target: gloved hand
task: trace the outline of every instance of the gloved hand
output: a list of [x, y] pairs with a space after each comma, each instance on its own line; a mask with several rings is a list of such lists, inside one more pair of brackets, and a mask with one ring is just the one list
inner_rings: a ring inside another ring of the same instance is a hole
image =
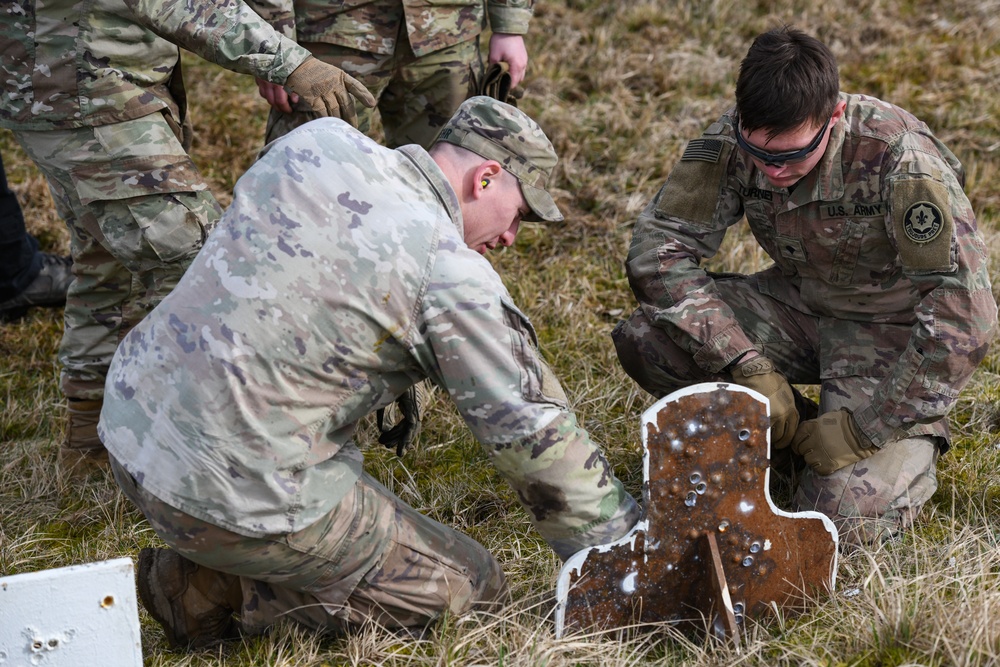
[[309, 110], [328, 116], [339, 117], [355, 126], [357, 122], [354, 100], [356, 97], [365, 107], [372, 108], [375, 104], [375, 99], [365, 86], [342, 70], [310, 56], [292, 72], [285, 82], [285, 87], [299, 96], [301, 103]]
[[471, 94], [488, 96], [516, 107], [518, 101], [524, 92], [519, 89], [513, 89], [511, 76], [508, 62], [496, 62], [486, 68], [481, 79], [477, 76], [475, 68], [470, 65], [471, 74], [470, 79]]
[[384, 409], [377, 410], [376, 415], [377, 426], [380, 432], [378, 442], [388, 448], [395, 449], [397, 456], [402, 456], [406, 448], [411, 444], [420, 424], [419, 400], [416, 385], [412, 385], [396, 400], [396, 404], [402, 416], [399, 422], [391, 427], [385, 427], [384, 422]]
[[776, 371], [771, 360], [763, 356], [755, 356], [751, 360], [740, 363], [732, 370], [733, 382], [757, 391], [767, 397], [770, 403], [770, 415], [772, 442], [775, 448], [780, 449], [786, 447], [792, 440], [799, 425], [799, 413], [795, 406], [794, 394], [790, 385], [784, 377]]
[[869, 457], [878, 451], [858, 429], [850, 411], [843, 409], [823, 414], [817, 419], [802, 422], [794, 436], [791, 445], [794, 452], [802, 456], [808, 465], [821, 475], [828, 475], [850, 464]]

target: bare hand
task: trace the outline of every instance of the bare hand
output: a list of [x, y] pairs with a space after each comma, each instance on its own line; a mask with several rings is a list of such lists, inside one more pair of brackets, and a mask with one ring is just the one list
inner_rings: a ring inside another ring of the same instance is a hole
[[259, 95], [266, 100], [271, 107], [282, 113], [291, 113], [292, 109], [291, 105], [299, 101], [299, 96], [293, 93], [290, 95], [281, 85], [272, 83], [261, 79], [256, 79]]
[[491, 36], [489, 48], [489, 64], [500, 62], [507, 62], [509, 67], [509, 73], [511, 77], [511, 88], [517, 87], [524, 78], [528, 62], [528, 56], [522, 35], [495, 33]]

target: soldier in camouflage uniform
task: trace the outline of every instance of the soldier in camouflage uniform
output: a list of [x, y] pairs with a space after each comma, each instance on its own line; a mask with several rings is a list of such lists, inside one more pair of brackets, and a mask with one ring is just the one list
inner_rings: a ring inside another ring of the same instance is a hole
[[[793, 501], [797, 510], [817, 509], [833, 519], [848, 542], [883, 539], [908, 526], [936, 488], [935, 461], [949, 446], [947, 414], [996, 334], [997, 309], [987, 271], [987, 253], [963, 187], [964, 171], [958, 160], [916, 117], [897, 107], [871, 97], [840, 93], [836, 59], [825, 45], [797, 30], [780, 28], [757, 37], [742, 64], [736, 88], [736, 106], [689, 144], [663, 186], [638, 219], [627, 258], [627, 275], [641, 307], [612, 334], [624, 368], [644, 389], [658, 396], [698, 381], [732, 381], [758, 390], [770, 399], [772, 445], [791, 448], [801, 468]], [[743, 218], [775, 265], [753, 275], [714, 275], [699, 265], [717, 252], [727, 230]], [[800, 414], [808, 405], [788, 384], [820, 384], [820, 415]]]
[[4, 85], [0, 106], [0, 126], [12, 129], [17, 140], [47, 178], [57, 210], [69, 228], [75, 276], [67, 294], [65, 332], [59, 354], [62, 390], [69, 400], [70, 423], [59, 458], [63, 469], [83, 471], [107, 459], [96, 431], [106, 373], [119, 338], [175, 285], [220, 215], [220, 208], [187, 153], [192, 132], [185, 113], [178, 44], [229, 69], [297, 87], [302, 97], [326, 113], [352, 113], [353, 103], [344, 86], [370, 105], [373, 101], [361, 85], [339, 70], [311, 58], [308, 51], [276, 32], [239, 0], [197, 4], [148, 0], [97, 0], [70, 6], [29, 0], [5, 3], [0, 15]]
[[[253, 7], [286, 35], [295, 38], [321, 60], [335, 65], [362, 81], [377, 99], [386, 145], [393, 148], [413, 142], [427, 148], [461, 102], [469, 95], [471, 68], [481, 69], [478, 37], [488, 23], [491, 33], [488, 61], [509, 63], [512, 88], [523, 79], [528, 59], [523, 39], [532, 16], [534, 0], [450, 0], [446, 2], [423, 0], [248, 0]], [[261, 95], [272, 105], [266, 136], [268, 142], [317, 116], [296, 106], [281, 87], [258, 81]], [[372, 112], [361, 110], [358, 128], [370, 135]]]
[[460, 613], [497, 598], [506, 588], [497, 560], [477, 542], [420, 514], [363, 472], [363, 456], [353, 438], [359, 420], [392, 402], [414, 384], [428, 378], [449, 395], [495, 466], [511, 484], [537, 529], [563, 560], [580, 549], [624, 536], [638, 518], [638, 507], [575, 417], [557, 380], [536, 350], [535, 332], [482, 252], [513, 243], [521, 219], [562, 220], [546, 188], [557, 159], [538, 125], [515, 108], [484, 96], [463, 103], [430, 152], [414, 145], [388, 150], [339, 120], [321, 119], [302, 126], [271, 145], [236, 185], [234, 201], [175, 290], [124, 339], [112, 365], [100, 427], [118, 482], [170, 548], [140, 552], [139, 591], [145, 607], [161, 622], [172, 645], [202, 646], [235, 633], [234, 610], [245, 632], [260, 632], [284, 617], [313, 628], [345, 631], [371, 621], [393, 628], [422, 627], [445, 612]]

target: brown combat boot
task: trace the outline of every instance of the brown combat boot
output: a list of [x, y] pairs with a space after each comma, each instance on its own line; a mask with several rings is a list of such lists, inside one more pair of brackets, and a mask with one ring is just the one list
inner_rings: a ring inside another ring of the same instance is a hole
[[140, 553], [137, 583], [139, 596], [145, 608], [163, 628], [169, 644], [174, 648], [197, 649], [240, 636], [234, 617], [234, 612], [242, 607], [242, 590], [238, 577], [213, 570], [192, 562], [171, 549], [143, 548]]
[[86, 476], [97, 469], [109, 469], [108, 454], [98, 435], [97, 428], [103, 402], [102, 400], [68, 400], [69, 421], [66, 435], [59, 452], [58, 464], [63, 477], [70, 479]]

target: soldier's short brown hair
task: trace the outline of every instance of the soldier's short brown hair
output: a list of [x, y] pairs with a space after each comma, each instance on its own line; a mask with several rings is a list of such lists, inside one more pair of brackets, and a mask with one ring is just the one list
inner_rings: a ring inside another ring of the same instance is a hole
[[756, 37], [741, 64], [736, 86], [736, 110], [740, 125], [747, 132], [765, 130], [768, 137], [809, 124], [818, 125], [828, 121], [834, 110], [839, 96], [839, 72], [836, 58], [826, 45], [808, 34], [786, 25], [763, 33]]

